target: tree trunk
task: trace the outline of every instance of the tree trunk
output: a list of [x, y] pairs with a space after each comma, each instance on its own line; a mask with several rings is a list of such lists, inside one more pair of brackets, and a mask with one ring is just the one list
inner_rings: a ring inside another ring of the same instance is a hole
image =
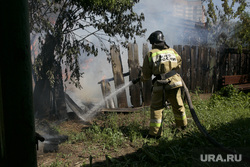
[[51, 119], [61, 119], [66, 118], [67, 114], [63, 87], [62, 74], [60, 62], [57, 62], [55, 59], [54, 53], [57, 42], [56, 38], [50, 35], [47, 35], [40, 55], [38, 56], [37, 60], [41, 62], [42, 66], [38, 69], [38, 73], [37, 80], [35, 85], [34, 94], [34, 104], [35, 114], [36, 118], [42, 119], [44, 118]]

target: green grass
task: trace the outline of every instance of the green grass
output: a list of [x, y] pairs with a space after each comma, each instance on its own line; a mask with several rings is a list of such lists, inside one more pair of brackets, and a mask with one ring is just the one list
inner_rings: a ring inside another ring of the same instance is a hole
[[[71, 144], [82, 142], [89, 144], [89, 150], [82, 150], [91, 157], [91, 162], [83, 162], [83, 166], [103, 166], [154, 166], [160, 167], [163, 166], [175, 166], [179, 167], [183, 166], [194, 166], [197, 162], [201, 166], [213, 166], [217, 164], [199, 163], [198, 155], [208, 150], [209, 147], [213, 152], [221, 152], [208, 142], [204, 136], [199, 131], [192, 119], [188, 119], [188, 128], [183, 132], [175, 133], [171, 127], [174, 122], [174, 118], [171, 109], [164, 110], [165, 119], [163, 124], [164, 128], [163, 137], [158, 140], [154, 139], [144, 139], [142, 134], [147, 134], [149, 117], [150, 113], [149, 108], [144, 111], [139, 113], [132, 113], [122, 117], [118, 114], [111, 114], [100, 117], [92, 124], [90, 128], [84, 130], [78, 133], [67, 133], [70, 137], [68, 143]], [[197, 97], [193, 101], [194, 107], [200, 121], [204, 127], [208, 130], [209, 134], [219, 142], [228, 148], [243, 152], [249, 153], [250, 143], [250, 93], [246, 94], [239, 92], [230, 85], [215, 94], [208, 100], [202, 100]], [[118, 152], [128, 146], [132, 146], [137, 151], [120, 157], [111, 157], [112, 152]], [[106, 161], [98, 163], [92, 163], [92, 159], [96, 156], [106, 156]], [[192, 118], [186, 103], [185, 105], [188, 118]], [[100, 150], [98, 155], [93, 146], [97, 146]], [[232, 164], [235, 166], [240, 165], [247, 166], [245, 163]], [[225, 163], [218, 166], [230, 166], [231, 164]], [[56, 162], [50, 165], [54, 166], [62, 163]]]

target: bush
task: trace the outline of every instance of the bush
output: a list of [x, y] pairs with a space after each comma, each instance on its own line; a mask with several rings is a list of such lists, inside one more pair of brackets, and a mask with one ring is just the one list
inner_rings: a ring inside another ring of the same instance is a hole
[[231, 97], [237, 95], [238, 95], [239, 91], [239, 90], [232, 85], [228, 85], [228, 86], [222, 88], [218, 93], [220, 95], [226, 97]]

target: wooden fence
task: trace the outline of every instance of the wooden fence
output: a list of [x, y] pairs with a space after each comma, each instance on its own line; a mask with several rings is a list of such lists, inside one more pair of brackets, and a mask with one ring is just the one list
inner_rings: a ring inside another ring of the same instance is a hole
[[174, 48], [182, 58], [182, 64], [181, 75], [187, 86], [192, 92], [198, 89], [205, 93], [212, 93], [220, 88], [221, 84], [221, 77], [225, 75], [233, 75], [250, 74], [250, 50], [245, 50], [239, 55], [238, 50], [234, 49], [218, 49], [206, 47], [194, 46], [186, 46], [176, 45], [172, 48]]
[[[250, 50], [244, 50], [240, 55], [236, 49], [217, 49], [208, 47], [194, 46], [188, 46], [176, 45], [172, 48], [174, 48], [182, 58], [182, 67], [180, 73], [182, 77], [190, 91], [194, 91], [198, 89], [204, 93], [212, 93], [220, 88], [220, 80], [222, 76], [227, 75], [233, 75], [250, 74]], [[124, 84], [124, 77], [129, 76], [129, 80], [138, 77], [138, 71], [137, 66], [143, 66], [139, 64], [139, 59], [138, 48], [137, 44], [128, 44], [128, 60], [129, 72], [123, 74], [123, 67], [121, 61], [121, 57], [119, 47], [115, 46], [111, 46], [111, 58], [113, 73], [114, 77], [112, 78], [100, 81], [102, 89], [103, 96], [107, 96], [111, 92], [109, 83], [107, 82], [114, 80], [116, 88]], [[145, 105], [149, 105], [151, 100], [151, 80], [140, 85], [140, 83], [130, 86], [130, 100], [133, 107], [138, 107], [142, 105], [142, 101]], [[117, 95], [118, 108], [124, 108], [128, 107], [127, 96], [125, 91]], [[149, 50], [148, 45], [143, 43], [142, 57], [145, 57]], [[111, 101], [108, 101], [106, 105], [107, 108], [111, 108], [115, 107]]]

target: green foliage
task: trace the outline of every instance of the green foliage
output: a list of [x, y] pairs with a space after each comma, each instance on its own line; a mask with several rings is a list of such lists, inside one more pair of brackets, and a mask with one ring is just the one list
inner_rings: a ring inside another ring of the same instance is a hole
[[[242, 47], [248, 47], [250, 42], [248, 36], [247, 38], [247, 34], [249, 37], [248, 31], [244, 32], [244, 31], [249, 29], [249, 23], [250, 22], [246, 21], [250, 19], [246, 17], [246, 9], [247, 5], [246, 0], [234, 0], [230, 1], [226, 0], [220, 0], [223, 2], [222, 3], [221, 7], [216, 5], [214, 5], [214, 1], [212, 0], [204, 0], [207, 2], [208, 8], [206, 12], [207, 20], [207, 24], [210, 31], [209, 36], [211, 45], [214, 45], [214, 41], [217, 46], [230, 47], [238, 47], [240, 52]], [[245, 27], [246, 29], [242, 28], [238, 28], [241, 27]], [[236, 20], [240, 20], [238, 22], [234, 21]], [[237, 5], [237, 10], [236, 8]]]
[[[105, 42], [114, 43], [119, 43], [125, 46], [127, 44], [126, 40], [132, 39], [136, 36], [144, 34], [146, 30], [142, 28], [142, 22], [144, 19], [143, 13], [138, 14], [133, 11], [134, 4], [139, 2], [138, 0], [134, 1], [126, 0], [110, 0], [106, 1], [100, 0], [75, 0], [71, 1], [67, 0], [47, 1], [33, 0], [29, 0], [30, 14], [30, 25], [31, 33], [40, 35], [41, 53], [38, 61], [40, 66], [38, 68], [42, 70], [37, 70], [38, 80], [41, 75], [44, 80], [47, 76], [46, 73], [55, 73], [53, 66], [58, 63], [51, 62], [51, 58], [56, 62], [62, 63], [66, 64], [65, 73], [70, 76], [70, 80], [78, 87], [80, 87], [79, 79], [80, 79], [82, 73], [79, 67], [79, 57], [82, 52], [87, 55], [93, 54], [93, 55], [97, 56], [100, 50], [106, 52], [108, 56], [109, 50], [105, 45]], [[100, 44], [99, 45], [90, 40], [90, 37], [95, 37]], [[123, 42], [119, 41], [117, 37], [124, 38]], [[49, 45], [45, 45], [49, 42], [53, 43]], [[53, 80], [53, 76], [49, 78]]]
[[232, 85], [227, 85], [229, 86], [224, 87], [218, 92], [216, 93], [219, 95], [227, 97], [237, 96], [239, 92], [239, 90]]
[[[92, 161], [97, 157], [105, 156], [107, 160], [100, 164], [100, 166], [122, 166], [193, 166], [194, 162], [201, 161], [195, 157], [196, 153], [201, 153], [201, 151], [207, 148], [218, 149], [212, 146], [205, 137], [200, 133], [190, 115], [187, 105], [185, 105], [188, 119], [188, 126], [186, 131], [180, 132], [173, 131], [174, 116], [170, 108], [164, 111], [165, 118], [164, 121], [164, 130], [163, 137], [158, 140], [154, 139], [146, 139], [142, 138], [142, 134], [146, 134], [145, 128], [148, 129], [148, 123], [146, 127], [142, 123], [149, 120], [150, 113], [149, 109], [140, 113], [136, 113], [128, 114], [126, 118], [118, 114], [112, 114], [98, 119], [103, 123], [94, 122], [92, 126], [88, 129], [83, 130], [79, 135], [77, 133], [70, 137], [70, 139], [75, 141], [70, 144], [77, 144], [78, 142], [82, 142], [89, 146], [88, 149], [84, 148], [83, 150], [84, 154], [93, 157]], [[206, 100], [199, 99], [197, 96], [193, 102], [194, 107], [199, 119], [204, 127], [208, 130], [208, 133], [220, 143], [231, 149], [235, 149], [240, 152], [246, 148], [250, 147], [250, 119], [250, 93], [246, 94], [239, 91], [230, 85], [230, 86], [224, 88], [212, 96], [210, 99]], [[128, 154], [118, 158], [112, 153], [117, 152], [121, 152], [128, 146], [132, 146], [137, 149], [134, 153]], [[78, 140], [74, 140], [73, 136], [83, 136]], [[101, 153], [97, 155], [95, 151], [98, 147]], [[205, 166], [205, 163], [200, 165], [201, 166]], [[238, 150], [238, 148], [242, 148], [242, 150]], [[57, 160], [55, 163], [59, 163]], [[83, 164], [87, 164], [85, 161]]]
[[238, 39], [237, 42], [238, 47], [241, 51], [243, 49], [241, 48], [246, 48], [250, 49], [250, 14], [246, 12], [244, 12], [240, 17], [240, 21], [238, 23], [235, 28], [236, 30], [234, 36], [234, 37]]

